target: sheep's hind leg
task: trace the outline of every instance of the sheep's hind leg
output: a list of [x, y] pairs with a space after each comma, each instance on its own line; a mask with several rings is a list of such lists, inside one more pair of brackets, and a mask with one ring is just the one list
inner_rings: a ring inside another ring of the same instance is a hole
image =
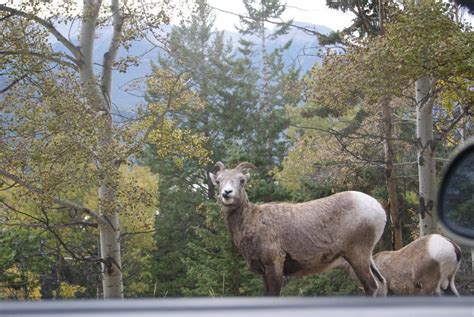
[[[372, 262], [369, 256], [365, 257], [358, 254], [359, 255], [345, 257], [345, 258], [352, 268], [363, 287], [366, 295], [371, 296], [375, 296], [380, 295], [385, 296], [386, 292], [383, 290], [378, 291], [379, 285], [374, 274], [380, 279], [380, 284], [385, 288], [385, 280], [380, 274], [378, 270]], [[371, 268], [372, 265], [375, 268]], [[371, 272], [374, 271], [374, 273]]]
[[459, 262], [457, 267], [455, 271], [449, 276], [449, 283], [447, 287], [444, 291], [446, 295], [457, 296], [459, 296], [459, 294], [456, 288], [455, 283], [455, 275], [457, 271], [459, 268]]
[[446, 292], [448, 295], [459, 296], [459, 294], [455, 285], [455, 275], [453, 274], [450, 278], [450, 282], [448, 287], [446, 291]]
[[374, 276], [378, 287], [375, 296], [382, 296], [386, 297], [388, 294], [388, 284], [386, 280], [381, 273], [379, 269], [376, 265], [372, 257], [371, 256], [370, 263], [370, 269]]

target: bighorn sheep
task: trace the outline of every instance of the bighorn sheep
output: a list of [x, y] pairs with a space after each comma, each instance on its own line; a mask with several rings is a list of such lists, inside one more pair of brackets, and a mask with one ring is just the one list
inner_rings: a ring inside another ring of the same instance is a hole
[[440, 296], [443, 292], [446, 294], [459, 296], [455, 284], [455, 275], [459, 267], [461, 258], [461, 249], [453, 242], [438, 234], [434, 234], [421, 237], [397, 251], [384, 251], [374, 255], [374, 261], [387, 281], [388, 293], [395, 295], [435, 295]]
[[258, 205], [250, 203], [244, 188], [249, 176], [245, 172], [254, 166], [249, 163], [241, 163], [234, 169], [225, 169], [224, 164], [220, 162], [216, 163], [219, 168], [217, 175], [211, 174], [210, 178], [218, 188], [218, 194], [223, 206], [225, 223], [236, 246], [246, 260], [250, 270], [262, 276], [264, 281], [265, 295], [279, 296], [284, 276], [301, 276], [320, 273], [334, 267], [341, 258], [349, 262], [368, 295], [386, 295], [385, 280], [378, 270], [372, 258], [373, 247], [382, 235], [386, 221], [385, 211], [375, 199], [363, 193], [354, 191], [343, 192], [324, 198], [297, 204], [285, 203], [269, 203]]

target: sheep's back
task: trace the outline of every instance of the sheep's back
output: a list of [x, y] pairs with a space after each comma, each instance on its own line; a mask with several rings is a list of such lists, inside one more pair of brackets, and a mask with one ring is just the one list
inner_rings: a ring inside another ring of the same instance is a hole
[[300, 259], [312, 257], [316, 254], [343, 252], [356, 240], [363, 240], [361, 235], [367, 235], [368, 243], [374, 245], [379, 239], [383, 231], [386, 219], [385, 212], [381, 206], [374, 198], [359, 192], [348, 191], [339, 193], [328, 197], [297, 204], [281, 203], [259, 204], [262, 219], [274, 233], [285, 252], [289, 252]]

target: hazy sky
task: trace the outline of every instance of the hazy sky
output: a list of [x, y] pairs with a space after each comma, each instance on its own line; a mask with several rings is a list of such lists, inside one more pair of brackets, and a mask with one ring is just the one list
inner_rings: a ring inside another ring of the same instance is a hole
[[[296, 21], [302, 22], [306, 22], [319, 25], [324, 25], [334, 30], [339, 30], [350, 25], [353, 15], [349, 13], [344, 13], [327, 8], [325, 0], [286, 0], [287, 8], [283, 16], [284, 19], [288, 19], [292, 18]], [[213, 7], [237, 13], [244, 14], [245, 10], [241, 0], [208, 0], [208, 3]], [[216, 27], [221, 30], [223, 29], [231, 31], [235, 31], [234, 26], [239, 21], [238, 17], [231, 14], [216, 11]]]
[[[305, 22], [326, 26], [334, 30], [340, 30], [350, 25], [354, 15], [351, 13], [343, 13], [337, 10], [329, 9], [326, 5], [326, 0], [286, 0], [287, 8], [283, 16], [284, 19], [294, 19], [294, 21]], [[230, 11], [236, 13], [245, 14], [245, 10], [241, 0], [208, 0], [208, 3], [212, 6], [226, 11]], [[216, 27], [220, 30], [224, 29], [231, 31], [235, 31], [234, 25], [238, 24], [239, 20], [237, 16], [219, 11], [215, 11], [216, 15]], [[467, 10], [463, 10], [463, 20], [468, 22], [474, 25], [474, 16], [467, 13]], [[446, 2], [449, 0], [442, 0]]]

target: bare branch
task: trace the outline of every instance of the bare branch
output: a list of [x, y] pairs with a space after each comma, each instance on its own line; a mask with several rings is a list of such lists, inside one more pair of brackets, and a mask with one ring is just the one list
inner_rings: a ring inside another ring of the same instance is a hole
[[[318, 36], [323, 36], [325, 35], [321, 33], [314, 30], [293, 24], [289, 24], [289, 26], [294, 28], [305, 32], [311, 34]], [[209, 5], [209, 7], [213, 9], [224, 13], [229, 14], [236, 16], [240, 18], [249, 19], [253, 19], [250, 17], [239, 14], [229, 11], [222, 9]], [[264, 21], [268, 23], [273, 24], [278, 26], [282, 26], [287, 25], [287, 23], [269, 20], [265, 19]]]
[[72, 250], [69, 247], [63, 240], [59, 234], [51, 227], [50, 228], [49, 223], [46, 227], [49, 232], [53, 234], [59, 243], [67, 253], [69, 253], [71, 257], [75, 260], [80, 261], [90, 261], [99, 262], [102, 260], [96, 257], [84, 257], [76, 255], [76, 253]]
[[131, 232], [126, 232], [121, 234], [120, 236], [120, 240], [122, 240], [128, 236], [144, 234], [154, 233], [158, 230], [154, 229], [152, 230], [141, 231]]
[[26, 216], [32, 219], [37, 221], [38, 222], [43, 223], [45, 222], [41, 219], [37, 217], [27, 213], [19, 210], [12, 206], [6, 203], [5, 201], [1, 200], [0, 199], [0, 203], [8, 209], [15, 212], [16, 213]]
[[[17, 186], [17, 183], [15, 182], [12, 183], [14, 184], [8, 184], [5, 182], [2, 184], [0, 184], [0, 191], [4, 191], [8, 190]], [[7, 186], [8, 187], [2, 187], [5, 183]]]
[[73, 59], [73, 58], [69, 56], [61, 54], [55, 54], [49, 55], [37, 52], [27, 51], [0, 51], [0, 55], [29, 55], [38, 57], [42, 59], [54, 62], [65, 66], [70, 67], [76, 70], [78, 69], [78, 67], [75, 63], [67, 62], [59, 57], [63, 57], [74, 60]]
[[334, 136], [336, 140], [340, 145], [343, 151], [347, 152], [348, 153], [352, 156], [360, 161], [362, 161], [366, 162], [370, 164], [381, 165], [385, 163], [385, 161], [377, 160], [370, 160], [361, 156], [353, 151], [349, 149], [349, 146], [343, 142], [341, 135], [337, 134], [332, 135]]
[[[96, 228], [99, 226], [95, 223], [85, 222], [72, 222], [74, 223], [59, 224], [53, 225], [49, 225], [50, 228], [54, 229], [58, 229], [72, 227], [89, 227]], [[28, 228], [45, 228], [45, 224], [41, 222], [39, 223], [2, 223], [2, 225], [13, 227]]]
[[1, 18], [0, 17], [0, 22], [5, 20], [15, 15], [11, 13], [7, 15]]
[[358, 140], [360, 139], [371, 138], [376, 139], [380, 141], [387, 140], [408, 142], [406, 143], [414, 145], [415, 141], [410, 139], [393, 137], [391, 138], [387, 138], [383, 136], [369, 133], [364, 133], [352, 132], [351, 135], [345, 134], [331, 128], [321, 128], [309, 126], [305, 126], [294, 124], [289, 124], [289, 126], [301, 129], [308, 130], [314, 130], [327, 133], [334, 136], [338, 136], [350, 139], [354, 139]]
[[4, 88], [0, 90], [0, 94], [2, 94], [6, 92], [22, 80], [28, 76], [26, 74], [19, 77], [14, 80]]

